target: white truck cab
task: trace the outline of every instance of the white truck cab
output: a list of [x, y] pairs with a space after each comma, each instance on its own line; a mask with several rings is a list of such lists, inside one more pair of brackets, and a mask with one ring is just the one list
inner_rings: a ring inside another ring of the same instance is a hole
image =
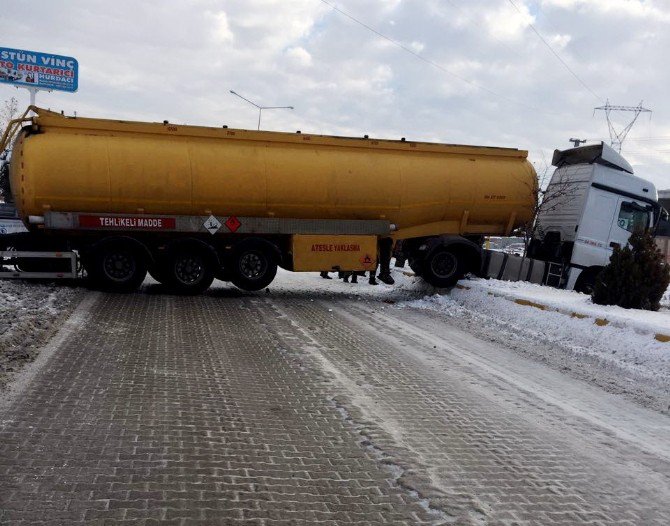
[[608, 262], [615, 246], [625, 246], [633, 232], [654, 226], [659, 217], [660, 210], [656, 187], [650, 182], [633, 175], [633, 167], [619, 154], [605, 143], [561, 151], [555, 150], [552, 163], [556, 168], [544, 196], [536, 222], [533, 238], [529, 247], [529, 257], [561, 266], [560, 280], [552, 285], [588, 292], [592, 289], [596, 276]]

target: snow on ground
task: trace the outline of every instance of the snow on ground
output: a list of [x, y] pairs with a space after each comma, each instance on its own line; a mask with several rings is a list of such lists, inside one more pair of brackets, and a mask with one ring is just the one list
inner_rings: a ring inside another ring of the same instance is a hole
[[[544, 305], [553, 309], [569, 313], [573, 312], [595, 318], [606, 319], [610, 322], [621, 327], [632, 328], [641, 333], [663, 333], [670, 334], [670, 311], [666, 306], [657, 312], [634, 309], [626, 309], [615, 306], [606, 306], [594, 304], [589, 295], [523, 282], [511, 282], [496, 280], [473, 279], [463, 284], [479, 290], [516, 299], [521, 299]], [[666, 301], [670, 300], [666, 293]]]
[[63, 283], [47, 284], [9, 280], [0, 280], [0, 391], [11, 376], [26, 363], [34, 360], [40, 349], [53, 334], [58, 327], [58, 323], [66, 318], [81, 297], [82, 292]]
[[664, 294], [661, 300], [661, 305], [662, 309], [670, 310], [670, 289], [664, 293]]
[[[521, 353], [570, 372], [617, 392], [635, 392], [638, 399], [650, 396], [654, 398], [654, 408], [670, 404], [670, 344], [654, 340], [654, 333], [670, 333], [670, 295], [666, 295], [663, 309], [657, 313], [593, 305], [587, 295], [530, 284], [477, 279], [463, 280], [460, 285], [469, 287], [438, 291], [406, 269], [391, 268], [397, 284], [370, 286], [365, 278], [359, 278], [359, 284], [344, 283], [338, 279], [324, 280], [316, 273], [293, 273], [280, 270], [275, 281], [264, 294], [300, 296], [309, 301], [345, 298], [370, 303], [370, 309], [422, 309], [431, 311], [437, 322], [441, 319], [453, 323], [486, 339], [498, 341]], [[65, 319], [85, 292], [62, 283], [44, 284], [0, 280], [0, 390], [10, 374], [23, 364], [33, 360], [40, 348], [54, 332], [60, 320]], [[513, 299], [524, 299], [569, 312], [577, 312], [591, 317], [581, 319], [551, 310], [544, 311], [515, 303]], [[227, 283], [215, 282], [209, 294], [246, 294]], [[602, 327], [594, 324], [594, 317], [609, 319], [612, 323]]]
[[[288, 294], [292, 292], [313, 293], [315, 297], [321, 297], [325, 295], [334, 295], [367, 300], [376, 300], [394, 302], [420, 298], [435, 293], [436, 289], [417, 277], [408, 269], [402, 269], [392, 268], [392, 273], [396, 282], [393, 286], [380, 283], [374, 286], [368, 283], [368, 274], [364, 277], [358, 277], [358, 283], [345, 283], [342, 279], [338, 279], [335, 272], [330, 273], [331, 279], [322, 279], [318, 273], [296, 273], [279, 269], [275, 281], [269, 286], [270, 292], [280, 292]], [[232, 286], [229, 284], [221, 284], [225, 286]]]
[[[597, 305], [582, 309], [595, 316], [617, 319], [619, 323], [605, 326], [596, 325], [593, 318], [576, 318], [557, 311], [543, 310], [514, 303], [510, 298], [515, 297], [562, 307], [587, 306], [590, 300], [587, 296], [569, 291], [551, 290], [533, 291], [534, 285], [499, 282], [487, 283], [482, 280], [469, 280], [461, 283], [471, 289], [454, 289], [447, 295], [438, 294], [406, 303], [408, 307], [435, 310], [452, 317], [474, 314], [488, 330], [496, 330], [514, 340], [522, 339], [530, 343], [558, 345], [567, 355], [577, 358], [587, 358], [590, 364], [605, 370], [617, 369], [624, 374], [629, 382], [638, 381], [649, 382], [662, 387], [667, 386], [670, 375], [670, 344], [654, 340], [654, 325], [644, 320], [644, 313], [639, 311], [629, 311], [615, 307], [606, 307], [601, 311]], [[503, 292], [505, 296], [491, 296], [488, 292]], [[655, 313], [659, 316], [670, 317], [669, 313]], [[662, 319], [658, 322], [664, 327], [668, 320]], [[630, 323], [624, 323], [626, 313]]]
[[[469, 288], [455, 288], [449, 291], [434, 289], [405, 269], [392, 269], [396, 285], [369, 286], [366, 279], [356, 284], [347, 284], [338, 279], [324, 280], [316, 274], [303, 274], [280, 271], [275, 282], [270, 287], [271, 294], [302, 294], [307, 300], [343, 297], [372, 303], [370, 308], [422, 309], [432, 311], [438, 323], [440, 318], [479, 335], [484, 339], [500, 342], [525, 356], [533, 358], [613, 392], [623, 393], [647, 406], [667, 411], [670, 404], [670, 344], [654, 340], [656, 332], [670, 333], [670, 311], [663, 309], [658, 313], [591, 304], [590, 298], [583, 294], [530, 284], [478, 279], [462, 280], [459, 285]], [[515, 303], [517, 297], [567, 312], [577, 312], [590, 316], [582, 320], [557, 311], [539, 309]], [[610, 325], [598, 326], [593, 322], [596, 317], [611, 320]]]

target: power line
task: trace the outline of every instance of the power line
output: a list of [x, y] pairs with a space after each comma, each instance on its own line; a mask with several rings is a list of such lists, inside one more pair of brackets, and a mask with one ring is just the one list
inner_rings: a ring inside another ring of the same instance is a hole
[[[446, 0], [453, 8], [460, 12], [460, 16], [463, 17], [466, 21], [476, 27], [479, 24], [473, 18], [468, 15], [464, 14], [464, 10], [459, 6], [452, 0]], [[486, 36], [491, 38], [510, 51], [522, 59], [523, 57], [518, 50], [513, 48], [501, 39], [498, 38], [494, 35], [489, 33]]]
[[[545, 39], [535, 27], [532, 23], [528, 22], [529, 26], [538, 37], [551, 52], [571, 74], [577, 81], [593, 95], [598, 99], [602, 101], [603, 99], [588, 86], [570, 67], [553, 48]], [[522, 16], [524, 14], [519, 8], [513, 0], [507, 0]]]
[[665, 154], [670, 153], [670, 149], [626, 149], [625, 152], [627, 154], [633, 154], [631, 153], [640, 154], [650, 155], [653, 154]]
[[546, 111], [538, 108], [534, 108], [526, 103], [513, 99], [470, 80], [457, 74], [438, 63], [431, 60], [416, 52], [402, 43], [391, 38], [339, 8], [326, 0], [319, 0], [324, 4], [359, 25], [370, 31], [379, 37], [387, 41], [418, 59], [468, 84], [483, 91], [512, 103], [541, 111], [547, 113]]
[[[670, 136], [652, 136], [650, 137], [626, 138], [627, 142], [644, 142], [657, 141], [670, 142]], [[587, 141], [592, 142], [606, 141], [609, 139], [602, 137], [596, 138], [588, 138]], [[655, 145], [649, 145], [650, 147], [655, 146], [660, 146], [657, 144]], [[646, 145], [639, 145], [640, 147], [644, 147]]]
[[631, 138], [626, 139], [630, 142], [638, 142], [659, 141], [670, 141], [670, 136], [658, 136], [654, 137], [649, 137]]
[[658, 163], [670, 165], [670, 149], [658, 150], [642, 150], [636, 149], [630, 150], [626, 149], [622, 154], [626, 157], [632, 156], [633, 157], [642, 157], [652, 159]]

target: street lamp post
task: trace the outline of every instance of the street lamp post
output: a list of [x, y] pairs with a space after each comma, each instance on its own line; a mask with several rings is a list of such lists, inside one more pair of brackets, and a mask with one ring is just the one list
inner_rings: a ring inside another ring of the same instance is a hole
[[260, 130], [261, 118], [262, 114], [262, 110], [267, 109], [289, 109], [293, 110], [295, 108], [292, 106], [261, 106], [246, 98], [234, 91], [230, 89], [230, 93], [235, 95], [240, 98], [251, 104], [259, 110], [258, 121], [258, 125], [257, 130]]

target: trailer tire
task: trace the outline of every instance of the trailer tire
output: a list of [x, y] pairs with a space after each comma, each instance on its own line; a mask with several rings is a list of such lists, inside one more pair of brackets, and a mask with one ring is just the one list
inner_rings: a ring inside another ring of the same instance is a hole
[[206, 250], [195, 246], [178, 247], [168, 255], [165, 267], [159, 267], [157, 272], [158, 276], [164, 278], [163, 282], [175, 292], [180, 294], [191, 295], [200, 294], [209, 288], [214, 279], [214, 262]]
[[445, 247], [438, 247], [427, 255], [422, 265], [422, 277], [430, 284], [438, 288], [452, 287], [465, 275], [465, 263], [460, 253]]
[[276, 255], [266, 241], [250, 239], [242, 242], [234, 247], [228, 261], [227, 269], [230, 273], [232, 283], [242, 290], [251, 291], [258, 291], [266, 287], [274, 280], [277, 270], [277, 260]]
[[86, 268], [90, 279], [95, 287], [112, 292], [131, 292], [137, 289], [145, 279], [147, 272], [147, 264], [144, 256], [133, 243], [118, 240], [100, 244], [93, 251], [87, 259]]

